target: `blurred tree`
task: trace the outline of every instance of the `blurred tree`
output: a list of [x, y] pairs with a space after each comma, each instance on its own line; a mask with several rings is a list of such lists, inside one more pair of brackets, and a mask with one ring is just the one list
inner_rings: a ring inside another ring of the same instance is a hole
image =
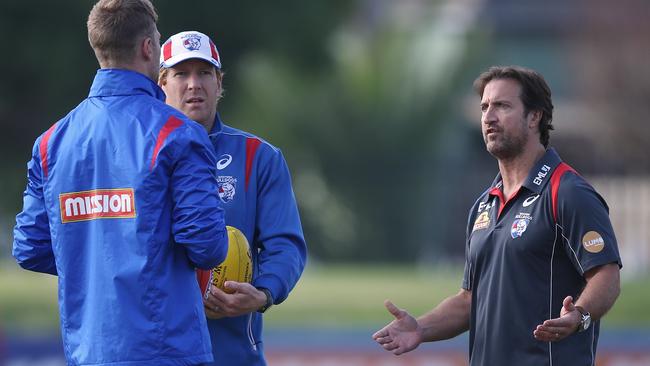
[[[197, 30], [209, 34], [216, 42], [224, 62], [226, 95], [219, 107], [223, 118], [230, 124], [260, 135], [282, 149], [291, 167], [311, 256], [328, 261], [443, 261], [450, 253], [462, 258], [467, 209], [496, 172], [494, 161], [485, 151], [478, 127], [478, 116], [466, 111], [475, 109], [471, 83], [478, 73], [491, 64], [521, 64], [541, 70], [551, 81], [557, 106], [575, 93], [586, 93], [590, 104], [608, 105], [607, 114], [579, 114], [576, 121], [593, 119], [594, 126], [606, 126], [633, 143], [621, 147], [613, 138], [607, 145], [630, 150], [624, 154], [607, 154], [609, 164], [602, 164], [603, 151], [592, 168], [647, 173], [648, 160], [639, 155], [649, 138], [637, 115], [647, 109], [647, 82], [648, 28], [642, 14], [647, 14], [647, 0], [631, 0], [636, 8], [617, 7], [615, 23], [602, 22], [586, 0], [551, 0], [543, 5], [523, 4], [514, 0], [427, 1], [345, 0], [308, 2], [289, 0], [279, 4], [253, 1], [217, 2], [155, 0], [160, 17], [159, 26], [163, 40], [181, 30]], [[25, 169], [34, 139], [85, 97], [98, 65], [87, 40], [85, 21], [94, 1], [43, 2], [38, 4], [14, 0], [0, 2], [0, 34], [7, 43], [0, 65], [4, 71], [0, 77], [0, 170], [0, 252], [0, 256], [8, 252], [13, 215], [19, 210], [26, 179]], [[581, 168], [588, 159], [580, 148], [585, 143], [566, 146], [567, 158]], [[616, 24], [627, 23], [626, 42], [617, 42]], [[599, 42], [589, 35], [590, 28], [612, 37]], [[625, 128], [616, 129], [607, 116], [626, 119]], [[572, 135], [594, 141], [596, 134], [582, 133], [584, 127]], [[587, 21], [579, 20], [584, 8], [592, 9]], [[617, 89], [616, 102], [612, 102], [609, 84]], [[609, 45], [617, 43], [619, 52], [608, 54]], [[551, 140], [561, 143], [564, 130]], [[602, 78], [602, 67], [613, 70]], [[570, 62], [564, 57], [583, 53]], [[626, 168], [618, 155], [630, 162]], [[557, 111], [574, 110], [564, 106]]]
[[48, 2], [32, 3], [14, 0], [5, 0], [0, 3], [0, 34], [8, 46], [0, 59], [0, 67], [3, 71], [0, 77], [0, 157], [0, 170], [2, 174], [0, 181], [0, 237], [2, 248], [10, 244], [10, 229], [13, 225], [13, 217], [18, 211], [22, 203], [22, 194], [26, 181], [26, 164], [31, 155], [31, 149], [35, 138], [74, 106], [86, 95], [97, 64], [87, 40], [85, 22], [90, 9], [88, 1]]
[[[456, 123], [453, 99], [459, 97], [455, 87], [468, 54], [467, 34], [471, 29], [471, 24], [459, 27], [437, 3], [412, 2], [405, 13], [396, 12], [405, 4], [361, 1], [344, 23], [327, 39], [329, 64], [308, 74], [297, 73], [283, 56], [257, 53], [250, 54], [237, 65], [243, 69], [225, 104], [236, 103], [229, 117], [237, 124], [244, 124], [284, 149], [294, 173], [296, 189], [312, 256], [326, 260], [380, 261], [392, 260], [412, 261], [424, 254], [438, 256], [441, 242], [446, 239], [445, 224], [449, 222], [446, 205], [436, 206], [436, 199], [444, 201], [449, 191], [438, 189], [446, 182], [436, 168], [442, 164], [454, 162], [452, 154], [442, 154], [450, 160], [444, 161], [437, 156], [447, 148], [458, 149], [443, 142], [451, 135], [465, 126]], [[465, 207], [461, 205], [461, 230], [454, 236], [463, 238]], [[461, 170], [453, 167], [447, 170], [450, 178]]]

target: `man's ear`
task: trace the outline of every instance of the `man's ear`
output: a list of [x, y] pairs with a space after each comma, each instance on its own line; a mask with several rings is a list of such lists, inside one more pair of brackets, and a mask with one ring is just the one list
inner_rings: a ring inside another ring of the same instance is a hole
[[542, 115], [542, 111], [540, 110], [531, 110], [528, 114], [528, 122], [529, 128], [533, 129], [537, 129], [540, 123]]
[[143, 57], [146, 61], [151, 61], [151, 59], [155, 56], [153, 39], [150, 37], [145, 37], [141, 42], [139, 46], [139, 52]]

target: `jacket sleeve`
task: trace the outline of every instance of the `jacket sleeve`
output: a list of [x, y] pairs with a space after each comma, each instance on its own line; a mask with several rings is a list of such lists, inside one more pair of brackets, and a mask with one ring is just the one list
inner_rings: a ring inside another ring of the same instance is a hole
[[228, 241], [225, 226], [224, 211], [219, 202], [216, 175], [216, 160], [212, 146], [205, 132], [197, 125], [187, 127], [187, 138], [179, 138], [179, 155], [172, 173], [171, 188], [174, 205], [173, 212], [172, 232], [176, 243], [184, 246], [190, 260], [194, 266], [204, 269], [210, 269], [221, 263], [226, 257]]
[[41, 138], [37, 139], [32, 152], [32, 157], [28, 164], [28, 182], [23, 197], [23, 210], [17, 215], [14, 230], [14, 237], [12, 253], [18, 264], [24, 269], [57, 275], [55, 260], [51, 240], [49, 222], [44, 199], [43, 188], [43, 178], [39, 154], [39, 147]]
[[276, 305], [283, 302], [298, 281], [303, 271], [306, 261], [306, 245], [302, 229], [297, 206], [291, 183], [291, 177], [285, 160], [280, 151], [273, 151], [267, 161], [262, 161], [260, 170], [258, 170], [258, 188], [256, 230], [257, 234], [256, 243], [260, 250], [258, 258], [259, 274], [254, 280], [253, 286], [269, 289]]

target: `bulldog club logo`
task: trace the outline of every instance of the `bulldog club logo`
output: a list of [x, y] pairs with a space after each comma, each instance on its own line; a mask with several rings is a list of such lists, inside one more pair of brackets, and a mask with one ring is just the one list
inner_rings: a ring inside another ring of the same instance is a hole
[[237, 179], [231, 176], [218, 176], [217, 180], [218, 184], [218, 194], [222, 202], [226, 203], [232, 201], [236, 193], [236, 187]]
[[520, 219], [516, 219], [513, 223], [512, 227], [511, 228], [511, 235], [513, 239], [515, 239], [522, 236], [523, 234], [526, 230], [530, 221], [529, 219], [522, 218]]
[[199, 49], [201, 45], [200, 38], [199, 36], [194, 34], [190, 34], [183, 39], [183, 46], [187, 49], [191, 51]]

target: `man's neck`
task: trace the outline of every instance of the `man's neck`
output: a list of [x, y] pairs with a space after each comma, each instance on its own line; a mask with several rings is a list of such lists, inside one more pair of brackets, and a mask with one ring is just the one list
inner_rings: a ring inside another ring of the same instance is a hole
[[120, 69], [132, 71], [140, 73], [150, 78], [152, 77], [148, 73], [147, 65], [140, 63], [136, 62], [132, 63], [121, 63], [105, 62], [100, 64], [101, 69]]
[[545, 151], [544, 145], [536, 144], [534, 146], [525, 148], [522, 154], [509, 159], [499, 159], [498, 162], [503, 184], [503, 193], [506, 199], [510, 198], [513, 194], [519, 190], [528, 176], [530, 171], [537, 161], [544, 155]]
[[210, 115], [207, 120], [196, 121], [199, 123], [205, 128], [208, 134], [211, 132], [215, 124], [217, 111], [215, 110], [214, 114]]

